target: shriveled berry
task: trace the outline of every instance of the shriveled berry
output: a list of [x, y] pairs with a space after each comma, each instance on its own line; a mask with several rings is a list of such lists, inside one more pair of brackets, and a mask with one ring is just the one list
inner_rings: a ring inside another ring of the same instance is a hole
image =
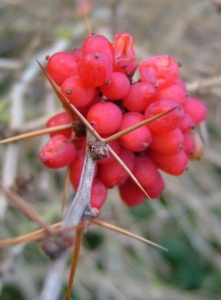
[[167, 55], [161, 55], [159, 56], [154, 56], [147, 59], [140, 64], [139, 68], [141, 79], [141, 81], [149, 82], [157, 87], [163, 88], [172, 84], [178, 79], [179, 74], [178, 65], [177, 63], [171, 56]]

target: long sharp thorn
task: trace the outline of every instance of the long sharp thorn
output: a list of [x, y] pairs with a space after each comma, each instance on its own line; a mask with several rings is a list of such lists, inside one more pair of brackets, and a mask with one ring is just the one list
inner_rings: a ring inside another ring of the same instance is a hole
[[46, 134], [60, 130], [67, 129], [72, 127], [72, 124], [67, 124], [63, 125], [60, 125], [42, 129], [31, 132], [30, 132], [23, 134], [15, 136], [5, 139], [1, 141], [0, 140], [0, 144], [4, 144], [19, 141], [25, 139], [31, 138]]
[[116, 226], [105, 222], [98, 219], [92, 219], [91, 222], [102, 227], [106, 228], [124, 235], [128, 236], [137, 240], [145, 243], [152, 246], [156, 247], [165, 251], [168, 251], [168, 249], [167, 249], [162, 246], [144, 238], [139, 236], [124, 229], [120, 228]]
[[82, 241], [83, 235], [83, 228], [81, 227], [82, 228], [77, 228], [75, 242], [72, 258], [72, 262], [71, 267], [68, 284], [66, 296], [65, 300], [69, 300], [70, 298], [71, 293], [73, 285], [73, 283], [76, 271], [78, 261], [79, 257], [80, 249]]
[[39, 213], [38, 213], [26, 202], [18, 195], [15, 193], [5, 188], [1, 182], [0, 183], [0, 190], [4, 191], [3, 192], [13, 204], [17, 207], [27, 216], [34, 221], [39, 225], [44, 228], [49, 232], [50, 232], [49, 226], [48, 225], [44, 220]]

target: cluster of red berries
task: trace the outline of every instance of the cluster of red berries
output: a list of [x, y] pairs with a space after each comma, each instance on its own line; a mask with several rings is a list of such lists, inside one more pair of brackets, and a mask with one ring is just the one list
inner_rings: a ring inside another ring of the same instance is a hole
[[[48, 58], [47, 71], [50, 76], [59, 87], [61, 92], [83, 115], [87, 120], [102, 137], [107, 137], [151, 117], [174, 108], [170, 113], [111, 142], [110, 145], [139, 181], [151, 198], [159, 198], [164, 188], [164, 181], [158, 169], [173, 175], [180, 175], [186, 170], [189, 157], [194, 155], [196, 144], [192, 134], [193, 128], [205, 119], [207, 114], [207, 107], [199, 99], [188, 97], [185, 84], [179, 76], [179, 64], [171, 57], [167, 55], [154, 56], [145, 60], [138, 65], [133, 46], [133, 37], [127, 32], [116, 34], [112, 43], [103, 36], [93, 34], [84, 40], [82, 47], [71, 52], [62, 52], [56, 53]], [[70, 165], [70, 179], [74, 189], [77, 190], [82, 170], [86, 146], [86, 136], [77, 137], [71, 128], [49, 134], [52, 138], [43, 148], [40, 154], [41, 161], [49, 168], [59, 168]], [[131, 206], [140, 204], [145, 198], [144, 194], [129, 177], [127, 173], [111, 155], [107, 158], [98, 160], [91, 192], [91, 206], [99, 208], [104, 204], [107, 194], [107, 189], [114, 186], [118, 186], [121, 197], [126, 204]], [[70, 123], [78, 118], [74, 114], [64, 111], [48, 120], [46, 127]], [[133, 78], [135, 71], [139, 72], [140, 79], [134, 83]]]

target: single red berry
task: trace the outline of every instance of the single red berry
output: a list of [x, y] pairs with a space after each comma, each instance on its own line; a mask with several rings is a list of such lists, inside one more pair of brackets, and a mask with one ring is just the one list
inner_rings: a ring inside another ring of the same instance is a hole
[[78, 71], [77, 60], [75, 54], [66, 52], [58, 52], [49, 57], [49, 59], [47, 63], [47, 71], [51, 77], [57, 85], [61, 86], [64, 81], [71, 76], [75, 75]]
[[128, 94], [130, 87], [130, 82], [128, 78], [125, 74], [118, 72], [113, 72], [111, 77], [110, 80], [100, 87], [100, 90], [103, 94], [105, 96], [109, 99], [107, 100], [118, 100], [123, 98]]
[[[134, 152], [137, 152], [142, 151], [148, 147], [152, 140], [152, 135], [151, 131], [146, 127], [148, 126], [143, 126], [126, 134], [120, 137], [119, 141], [124, 147]], [[144, 120], [144, 116], [140, 113], [136, 112], [128, 112], [123, 115], [122, 123], [121, 124], [118, 130], [119, 131], [123, 130], [132, 126]]]
[[[48, 128], [60, 125], [71, 124], [72, 122], [71, 118], [67, 112], [65, 111], [62, 112], [57, 114], [52, 117], [47, 121], [46, 126]], [[68, 128], [68, 129], [61, 130], [49, 133], [51, 137], [52, 137], [58, 134], [61, 134], [68, 138], [71, 138], [72, 134], [72, 128]]]
[[83, 43], [82, 48], [82, 54], [85, 55], [89, 53], [98, 52], [102, 51], [103, 52], [107, 54], [112, 64], [113, 65], [114, 65], [115, 57], [115, 53], [111, 43], [109, 42], [107, 38], [101, 35], [92, 34], [92, 35], [86, 38]]
[[119, 186], [119, 190], [120, 196], [123, 202], [128, 206], [133, 206], [140, 205], [144, 201], [146, 197], [144, 194], [137, 185], [133, 182], [131, 178], [128, 178], [123, 184]]
[[184, 136], [180, 129], [176, 128], [176, 129], [169, 131], [162, 135], [153, 134], [153, 139], [150, 145], [150, 148], [160, 153], [167, 155], [173, 155], [179, 152], [183, 147], [184, 140]]
[[174, 110], [163, 116], [147, 124], [148, 127], [153, 133], [158, 134], [164, 134], [169, 131], [175, 129], [180, 126], [183, 120], [184, 116], [184, 110], [181, 105], [177, 102], [172, 100], [160, 100], [150, 104], [145, 111], [145, 118], [147, 119], [157, 115], [158, 114], [165, 112], [173, 108], [175, 108]]
[[92, 125], [97, 132], [101, 134], [110, 134], [115, 132], [119, 127], [121, 123], [122, 119], [122, 114], [120, 109], [118, 106], [111, 102], [102, 102], [94, 105], [90, 108], [88, 112], [87, 117], [88, 122]]
[[188, 158], [185, 152], [183, 151], [181, 151], [174, 155], [166, 155], [152, 150], [150, 153], [150, 158], [154, 161], [158, 168], [169, 174], [177, 176], [180, 175], [186, 170], [188, 162]]
[[206, 105], [199, 99], [190, 97], [187, 98], [184, 108], [186, 112], [192, 117], [195, 124], [197, 125], [202, 122], [206, 118], [208, 110]]
[[144, 112], [144, 111], [150, 103], [151, 103], [155, 100], [156, 88], [151, 84], [147, 82], [137, 82], [133, 84], [132, 84], [128, 93], [123, 99], [123, 104], [129, 111], [134, 112]]
[[90, 201], [91, 207], [94, 207], [100, 209], [103, 205], [105, 202], [107, 195], [107, 189], [100, 179], [96, 178], [93, 181], [92, 187], [91, 190], [91, 194]]
[[78, 75], [75, 75], [65, 80], [61, 87], [61, 91], [64, 96], [75, 106], [78, 107], [82, 107], [86, 105], [91, 102], [95, 94], [95, 89], [90, 87], [86, 86], [85, 85]]
[[42, 149], [40, 153], [40, 158], [42, 162], [46, 167], [54, 169], [61, 168], [70, 164], [75, 160], [76, 156], [76, 149], [74, 145], [71, 140], [60, 134], [53, 136], [49, 141]]
[[159, 88], [156, 96], [156, 100], [161, 100], [168, 99], [173, 100], [179, 102], [182, 106], [185, 105], [187, 94], [186, 88], [184, 88], [179, 84], [175, 84], [171, 85], [160, 89]]
[[111, 77], [113, 71], [111, 70], [113, 69], [111, 61], [107, 53], [101, 52], [96, 52], [88, 53], [82, 56], [78, 64], [78, 67], [79, 75], [82, 81], [86, 86], [91, 87], [99, 87], [105, 84]]
[[[119, 163], [115, 160], [109, 163], [100, 165], [99, 173], [99, 177], [106, 187], [110, 188], [111, 187], [122, 184], [128, 177], [129, 176], [128, 174]], [[133, 170], [135, 161], [135, 157], [133, 153], [130, 151], [122, 147], [119, 156], [121, 159], [132, 172]]]

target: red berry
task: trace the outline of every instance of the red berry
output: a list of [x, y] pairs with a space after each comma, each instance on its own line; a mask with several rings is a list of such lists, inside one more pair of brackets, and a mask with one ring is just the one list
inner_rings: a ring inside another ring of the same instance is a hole
[[164, 180], [163, 179], [160, 173], [158, 173], [158, 177], [155, 182], [154, 184], [146, 186], [145, 188], [145, 192], [146, 191], [148, 195], [151, 199], [158, 198], [160, 197], [165, 186]]
[[156, 134], [164, 134], [169, 131], [175, 129], [180, 126], [183, 120], [184, 116], [184, 111], [182, 107], [178, 102], [171, 100], [160, 100], [150, 104], [145, 111], [145, 118], [147, 119], [156, 115], [167, 111], [173, 108], [177, 107], [177, 108], [165, 115], [152, 122], [147, 125], [150, 130]]
[[122, 114], [120, 109], [118, 106], [111, 102], [102, 102], [96, 104], [92, 106], [88, 112], [87, 117], [88, 122], [92, 125], [97, 132], [101, 134], [110, 134], [115, 132], [119, 127], [121, 123], [122, 119]]
[[53, 137], [49, 141], [43, 148], [40, 153], [40, 158], [43, 164], [49, 168], [55, 169], [60, 168], [61, 168], [70, 164], [75, 160], [76, 156], [76, 149], [74, 145], [71, 140], [60, 134]]
[[194, 154], [195, 146], [194, 140], [193, 139], [189, 133], [185, 133], [184, 136], [184, 141], [183, 146], [184, 144], [184, 150], [188, 157]]
[[[100, 165], [100, 170], [99, 177], [106, 187], [110, 188], [111, 187], [122, 184], [128, 177], [129, 176], [127, 173], [119, 163], [115, 160], [109, 163]], [[134, 154], [130, 151], [124, 148], [121, 148], [121, 150], [119, 154], [119, 156], [121, 159], [131, 171], [132, 171], [134, 167], [135, 159]]]
[[[126, 148], [134, 152], [137, 152], [142, 151], [148, 147], [152, 140], [152, 134], [148, 128], [146, 127], [148, 126], [143, 126], [133, 131], [122, 136], [119, 140], [121, 144], [122, 145]], [[123, 115], [123, 117], [122, 122], [118, 131], [120, 131], [138, 123], [144, 120], [144, 116], [140, 113], [134, 112], [128, 112]]]
[[185, 88], [184, 88], [179, 84], [174, 84], [164, 88], [158, 89], [158, 92], [156, 96], [156, 100], [160, 100], [167, 99], [173, 100], [178, 102], [182, 105], [184, 105], [186, 101], [187, 96], [187, 92]]
[[105, 202], [107, 195], [107, 189], [103, 183], [102, 183], [100, 179], [96, 178], [93, 181], [92, 187], [91, 190], [91, 196], [90, 201], [91, 207], [94, 207], [100, 209], [103, 205]]
[[149, 82], [157, 87], [165, 87], [170, 85], [174, 83], [178, 78], [179, 73], [178, 66], [177, 62], [170, 56], [166, 55], [162, 55], [158, 56], [154, 56], [147, 59], [140, 64], [139, 68], [141, 79], [141, 81]]
[[93, 53], [88, 53], [82, 56], [78, 64], [78, 67], [79, 75], [82, 81], [86, 86], [91, 87], [99, 87], [105, 84], [111, 77], [113, 71], [112, 70], [112, 65], [111, 61], [109, 57], [106, 53], [102, 52], [91, 52]]
[[114, 39], [113, 43], [113, 47], [115, 51], [115, 56], [116, 66], [120, 67], [124, 69], [128, 75], [132, 75], [134, 72], [137, 66], [137, 61], [134, 49], [134, 41], [132, 36], [127, 31], [122, 33], [117, 33]]
[[173, 155], [179, 152], [183, 147], [184, 140], [184, 136], [180, 129], [176, 128], [176, 129], [169, 131], [166, 133], [162, 135], [153, 135], [153, 139], [150, 145], [150, 148], [160, 153], [167, 155]]
[[[72, 123], [71, 116], [70, 118], [69, 114], [65, 111], [62, 112], [57, 114], [52, 117], [47, 121], [46, 126], [48, 128], [60, 125], [63, 125]], [[68, 129], [61, 130], [54, 132], [49, 133], [50, 136], [52, 137], [58, 134], [61, 134], [68, 138], [71, 138], [72, 134], [72, 128], [68, 128]]]
[[192, 117], [195, 124], [197, 125], [202, 122], [206, 118], [208, 109], [207, 108], [207, 107], [200, 99], [188, 97], [187, 99], [184, 107], [185, 111], [186, 112]]
[[111, 43], [109, 42], [107, 38], [101, 35], [92, 34], [92, 35], [86, 38], [83, 43], [82, 48], [82, 53], [83, 55], [94, 52], [99, 52], [101, 51], [107, 54], [112, 64], [114, 65], [115, 55], [114, 50]]
[[144, 194], [137, 185], [133, 182], [131, 178], [128, 178], [123, 184], [119, 186], [119, 190], [122, 201], [128, 206], [134, 206], [139, 205], [144, 201], [146, 197]]
[[90, 87], [85, 86], [85, 85], [79, 77], [80, 76], [75, 75], [75, 76], [70, 77], [66, 80], [64, 82], [61, 87], [61, 91], [64, 96], [75, 106], [78, 107], [82, 107], [86, 105], [91, 102], [95, 94], [95, 89]]
[[134, 112], [143, 112], [147, 107], [147, 106], [155, 100], [154, 95], [155, 97], [156, 91], [156, 90], [153, 85], [147, 82], [137, 82], [132, 85], [131, 86], [128, 94], [124, 97], [123, 102], [124, 105], [129, 111]]
[[123, 98], [128, 94], [130, 87], [130, 82], [128, 78], [125, 74], [118, 72], [113, 72], [111, 77], [110, 80], [100, 87], [100, 89], [104, 96], [105, 96], [110, 100], [118, 100]]
[[180, 130], [184, 133], [186, 133], [195, 128], [196, 124], [195, 124], [193, 119], [189, 114], [185, 112], [184, 117], [182, 122], [179, 126]]
[[77, 64], [77, 60], [76, 56], [72, 53], [64, 52], [58, 52], [49, 57], [49, 59], [47, 63], [47, 70], [50, 76], [54, 81], [57, 85], [61, 86], [64, 81], [71, 76], [77, 74], [78, 67]]
[[174, 175], [181, 175], [186, 169], [188, 161], [188, 158], [185, 152], [183, 151], [181, 151], [174, 155], [166, 155], [153, 151], [151, 151], [150, 154], [150, 158], [156, 163], [157, 167], [158, 167], [165, 172]]
[[158, 170], [156, 166], [152, 160], [149, 157], [145, 156], [136, 156], [135, 159], [135, 165], [133, 171], [133, 173], [136, 178], [143, 187], [145, 187], [153, 185], [158, 180], [159, 174]]

